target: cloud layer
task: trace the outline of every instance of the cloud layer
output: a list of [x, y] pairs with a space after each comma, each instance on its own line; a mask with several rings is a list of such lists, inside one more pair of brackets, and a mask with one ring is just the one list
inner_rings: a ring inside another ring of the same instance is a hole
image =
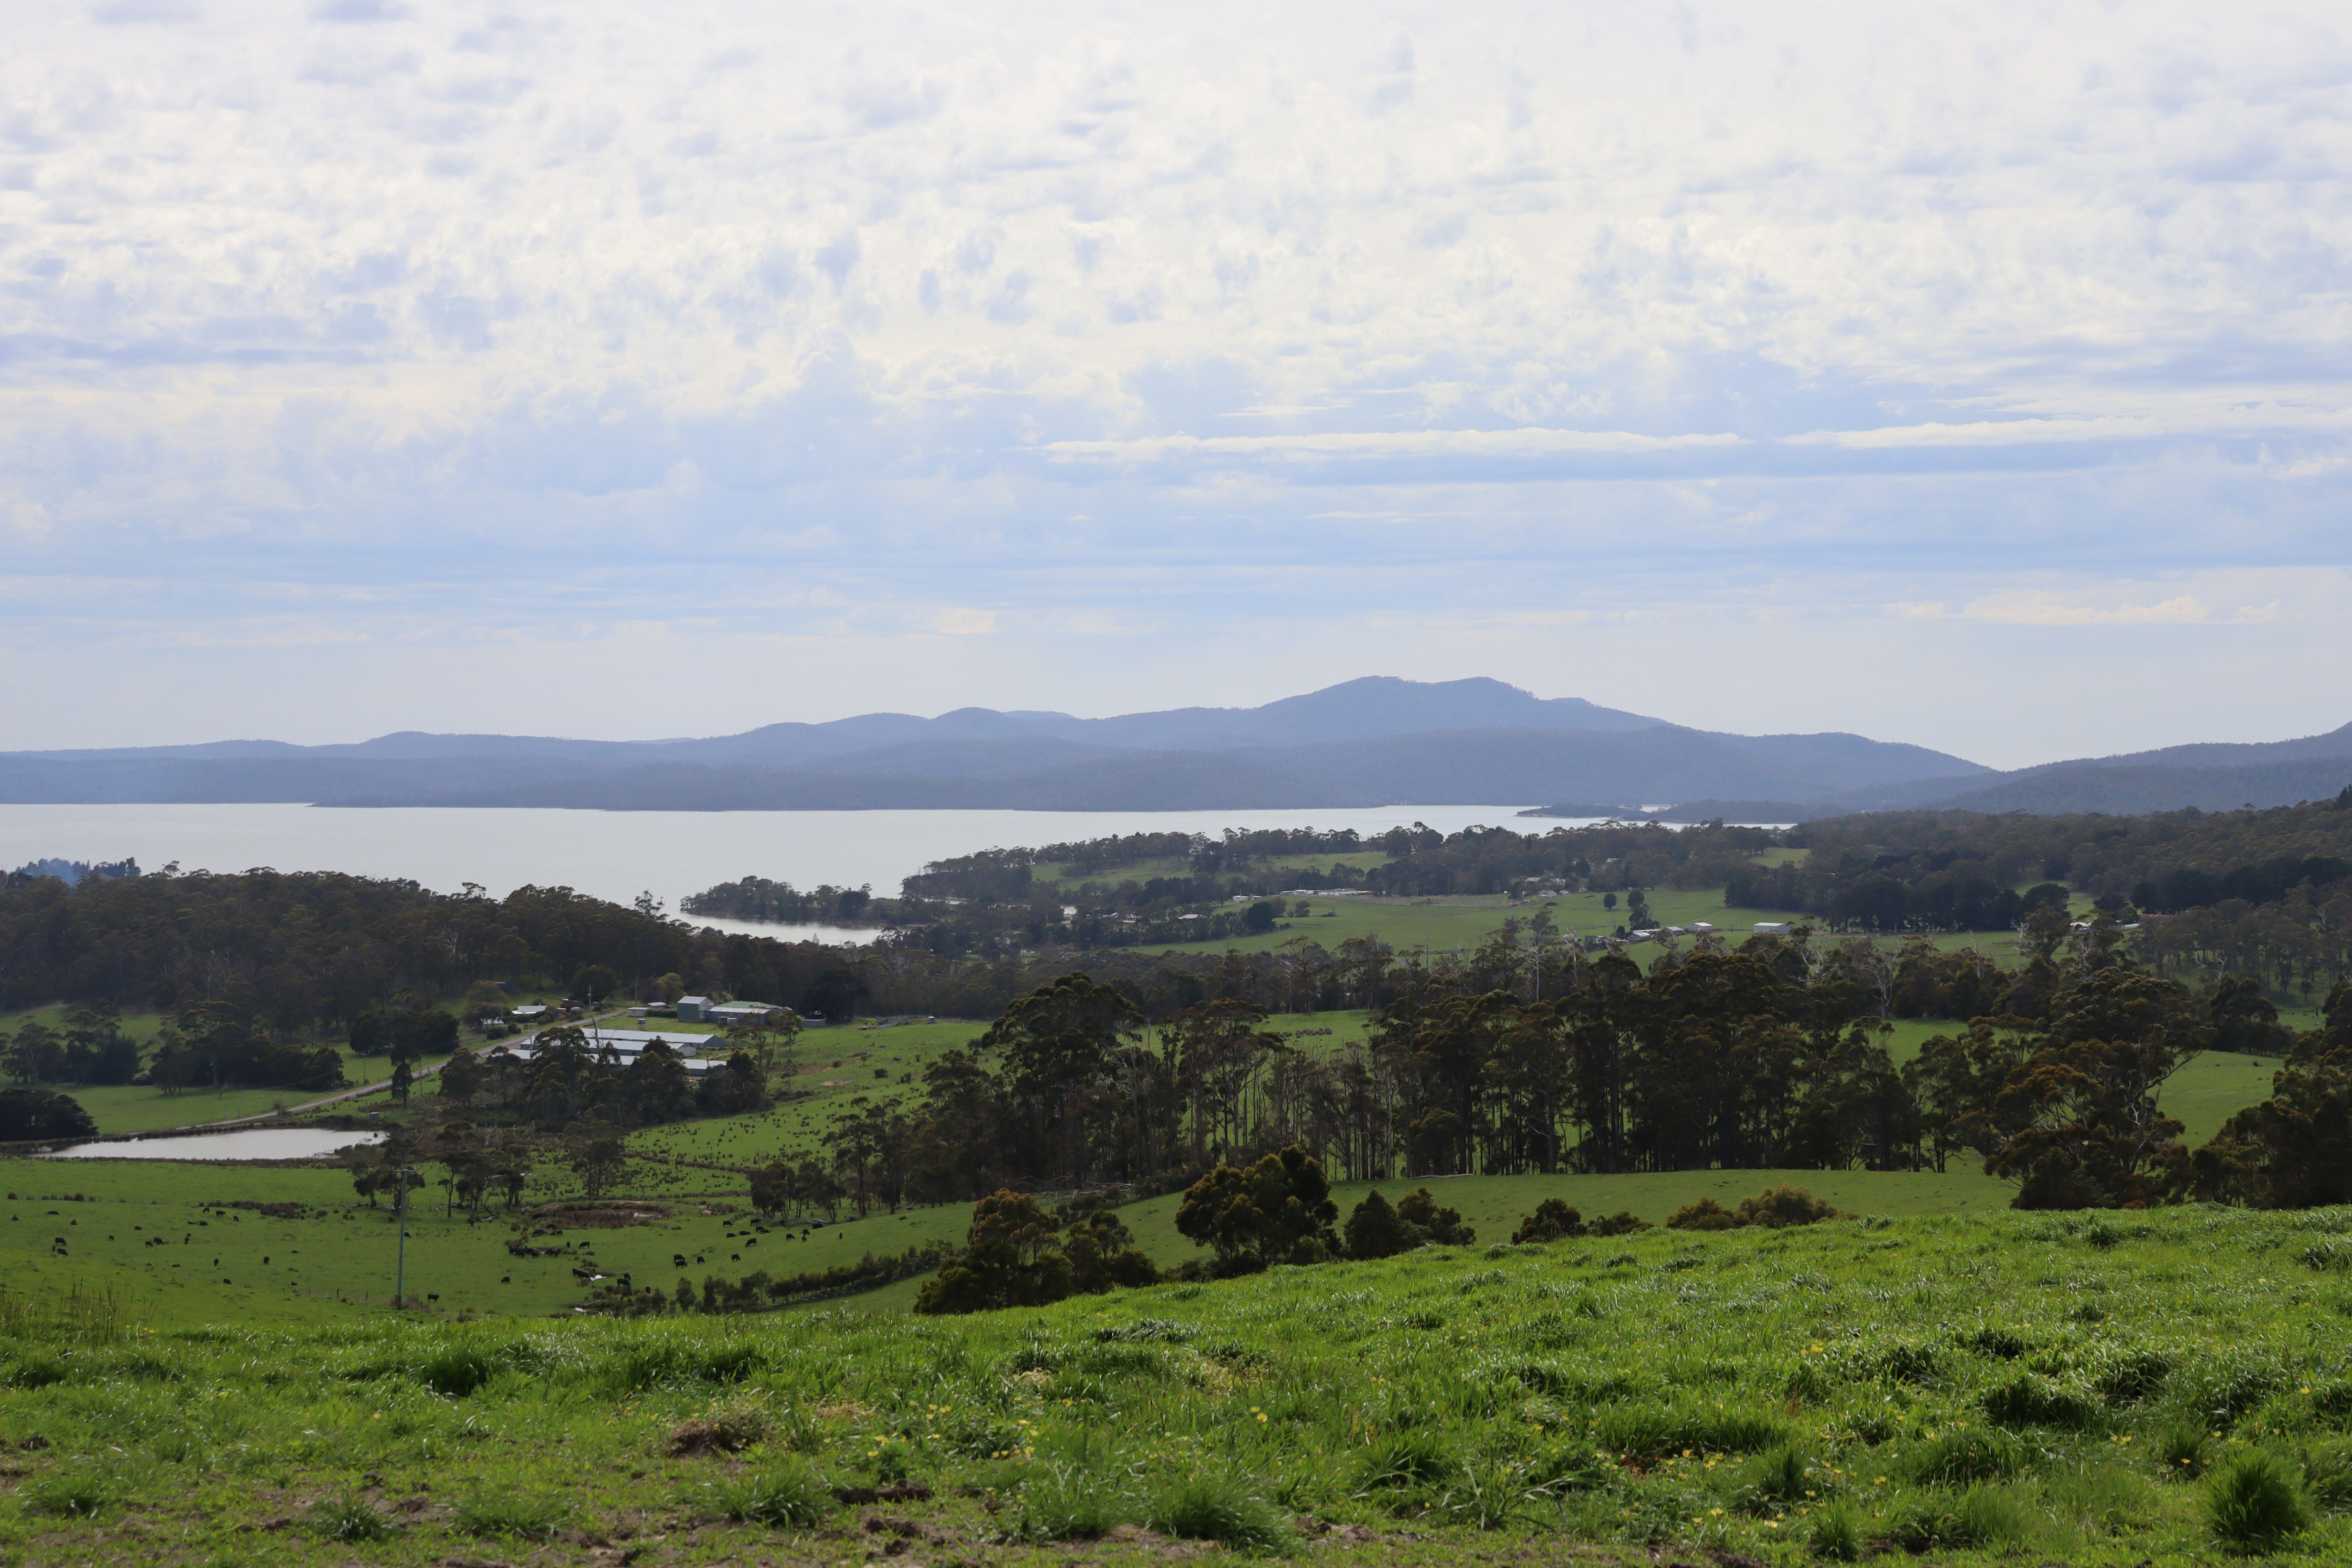
[[[669, 7], [115, 2], [30, 16], [0, 65], [0, 654], [23, 744], [109, 743], [260, 731], [322, 740], [410, 723], [655, 734], [961, 700], [1107, 711], [1185, 700], [1254, 701], [1352, 673], [1486, 674], [1728, 728], [1867, 728], [2003, 761], [2196, 738], [2256, 738], [2352, 718], [2352, 681], [2264, 682], [2280, 659], [2344, 670], [2352, 45], [2336, 7], [1990, 5], [1943, 12], [1858, 5], [1417, 7]], [[2141, 678], [2020, 710], [2018, 679], [2096, 647]], [[2255, 695], [2200, 716], [2179, 699], [2219, 679]]]

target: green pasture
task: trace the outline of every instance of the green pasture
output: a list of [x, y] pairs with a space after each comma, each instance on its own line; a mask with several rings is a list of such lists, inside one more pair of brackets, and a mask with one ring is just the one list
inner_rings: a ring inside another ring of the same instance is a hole
[[[1927, 1562], [2099, 1564], [2345, 1562], [2352, 1547], [2352, 1385], [2341, 1348], [2352, 1304], [2352, 1212], [2262, 1215], [2200, 1207], [2137, 1215], [1895, 1214], [1779, 1231], [1664, 1233], [1511, 1248], [1481, 1243], [942, 1321], [830, 1308], [740, 1318], [451, 1322], [418, 1313], [185, 1329], [84, 1296], [70, 1310], [61, 1270], [15, 1279], [0, 1326], [0, 1555], [12, 1562], [139, 1564], [848, 1562], [1145, 1564], [1202, 1549], [1354, 1564]], [[858, 1487], [903, 1489], [885, 1504], [840, 1500]], [[287, 1238], [359, 1222], [287, 1222]]]
[[[1607, 936], [1627, 922], [1624, 898], [1613, 910], [1602, 908], [1601, 893], [1559, 895], [1513, 903], [1506, 895], [1452, 895], [1412, 900], [1309, 895], [1282, 900], [1285, 912], [1275, 931], [1213, 942], [1172, 944], [1158, 950], [1176, 952], [1270, 952], [1304, 938], [1334, 953], [1350, 938], [1373, 937], [1401, 952], [1418, 947], [1435, 952], [1473, 952], [1512, 918], [1524, 929], [1540, 909], [1547, 909], [1562, 935]], [[1719, 890], [1657, 890], [1646, 894], [1653, 917], [1662, 927], [1707, 922], [1735, 946], [1747, 940], [1757, 922], [1806, 923], [1810, 918], [1795, 912], [1725, 908]], [[2014, 931], [1938, 932], [1929, 939], [1939, 952], [1975, 948], [2006, 968], [2017, 963]], [[1663, 949], [1641, 943], [1625, 950], [1646, 968]], [[1890, 952], [1902, 945], [1903, 938], [1877, 938]], [[1296, 917], [1288, 911], [1303, 901], [1310, 913]]]
[[[390, 1210], [357, 1200], [343, 1170], [318, 1165], [202, 1165], [175, 1161], [0, 1161], [0, 1185], [16, 1195], [0, 1205], [0, 1278], [109, 1283], [161, 1322], [303, 1321], [379, 1309], [391, 1294], [397, 1232]], [[677, 1278], [813, 1272], [937, 1240], [962, 1241], [970, 1205], [928, 1206], [826, 1224], [770, 1225], [752, 1215], [742, 1178], [728, 1172], [639, 1163], [603, 1207], [637, 1215], [626, 1224], [580, 1226], [532, 1209], [582, 1194], [560, 1166], [538, 1171], [519, 1213], [494, 1200], [478, 1219], [445, 1212], [446, 1194], [428, 1186], [411, 1200], [406, 1279], [439, 1313], [541, 1316], [566, 1313], [587, 1295], [573, 1268], [672, 1287]], [[1376, 1185], [1391, 1198], [1425, 1184], [1489, 1239], [1502, 1239], [1543, 1197], [1559, 1197], [1591, 1215], [1630, 1210], [1654, 1222], [1702, 1195], [1727, 1201], [1763, 1186], [1791, 1180], [1858, 1214], [1983, 1211], [2006, 1205], [2011, 1190], [1965, 1161], [1948, 1173], [1701, 1171], [1620, 1176], [1465, 1176], [1342, 1184], [1334, 1192], [1345, 1213]], [[1179, 1196], [1171, 1194], [1126, 1206], [1119, 1211], [1154, 1261], [1170, 1268], [1201, 1254], [1174, 1226]], [[919, 1280], [847, 1299], [859, 1310], [903, 1311], [911, 1306]], [[222, 1207], [237, 1202], [304, 1205], [299, 1218]], [[522, 1258], [509, 1251], [509, 1242], [561, 1249], [559, 1257]]]

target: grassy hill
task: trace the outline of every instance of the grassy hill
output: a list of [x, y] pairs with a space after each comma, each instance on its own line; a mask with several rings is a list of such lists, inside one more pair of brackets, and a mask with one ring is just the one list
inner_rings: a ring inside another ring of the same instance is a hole
[[2343, 1360], [2352, 1213], [2269, 1215], [2191, 1208], [2137, 1215], [1912, 1215], [1794, 1229], [1446, 1249], [946, 1321], [824, 1310], [741, 1319], [448, 1323], [390, 1319], [177, 1330], [13, 1284], [0, 1310], [0, 1553], [36, 1563], [836, 1562], [878, 1552], [926, 1563], [1159, 1562], [1191, 1537], [1339, 1563], [1549, 1561], [1776, 1563], [1917, 1551], [1939, 1562], [2205, 1563], [2223, 1555], [2208, 1503], [2218, 1477], [2266, 1463], [2309, 1522], [2269, 1549], [2273, 1560], [2325, 1563], [2352, 1554], [2351, 1379]]

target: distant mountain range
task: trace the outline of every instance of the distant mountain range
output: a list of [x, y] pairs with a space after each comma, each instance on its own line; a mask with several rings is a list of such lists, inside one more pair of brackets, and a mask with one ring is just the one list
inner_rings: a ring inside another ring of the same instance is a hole
[[1699, 731], [1573, 699], [1544, 700], [1491, 679], [1425, 683], [1371, 677], [1251, 709], [1188, 709], [1088, 720], [1060, 713], [962, 709], [933, 718], [877, 713], [820, 724], [777, 723], [728, 737], [639, 742], [404, 731], [357, 743], [303, 747], [268, 740], [121, 750], [0, 753], [0, 803], [303, 802], [344, 806], [435, 805], [573, 807], [620, 810], [992, 808], [1081, 810], [1209, 809], [1619, 801], [1763, 821], [1925, 805], [1991, 811], [2144, 810], [2179, 805], [2263, 805], [2336, 794], [2352, 773], [2352, 724], [2327, 736], [2266, 746], [2200, 746], [2000, 773], [1940, 752], [1841, 733], [1748, 736]]

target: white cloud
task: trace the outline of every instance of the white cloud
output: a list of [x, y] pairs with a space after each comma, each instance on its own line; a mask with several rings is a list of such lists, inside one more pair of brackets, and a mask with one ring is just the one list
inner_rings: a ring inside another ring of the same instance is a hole
[[[852, 706], [926, 707], [943, 616], [998, 616], [962, 664], [1004, 684], [956, 696], [1026, 706], [1176, 672], [1239, 685], [1160, 695], [1225, 701], [1379, 660], [1374, 621], [1484, 627], [1498, 650], [1584, 672], [1610, 616], [1738, 614], [1748, 635], [1819, 620], [1952, 640], [2066, 626], [2249, 625], [2277, 591], [2216, 574], [2299, 576], [2275, 626], [2220, 643], [2315, 636], [2341, 589], [2352, 479], [2352, 30], [2339, 6], [2002, 1], [1948, 13], [1855, 3], [1507, 7], [938, 5], [820, 13], [726, 0], [686, 13], [600, 0], [496, 17], [456, 0], [323, 0], [289, 8], [107, 0], [18, 16], [0, 64], [0, 573], [30, 612], [0, 627], [0, 658], [63, 646], [87, 660], [168, 634], [202, 650], [286, 636], [272, 584], [334, 596], [355, 658], [482, 637], [567, 647], [577, 625], [647, 617], [752, 637], [764, 605], [790, 605], [845, 652], [828, 692]], [[285, 727], [267, 679], [214, 679], [164, 713], [220, 728]], [[1196, 645], [1272, 621], [1336, 661], [1200, 663]], [[1118, 626], [1132, 666], [1040, 652], [1023, 627], [1079, 638]], [[133, 709], [102, 685], [32, 721], [102, 726]], [[681, 690], [703, 660], [685, 638], [644, 644]], [[933, 648], [894, 664], [866, 638]]]
[[1325, 434], [1199, 437], [1185, 434], [1110, 440], [1066, 440], [1045, 443], [1042, 449], [1056, 461], [1141, 462], [1178, 457], [1262, 458], [1276, 461], [1301, 461], [1339, 457], [1423, 457], [1509, 458], [1598, 453], [1648, 453], [1740, 446], [1741, 437], [1728, 433], [1653, 436], [1623, 431], [1588, 431], [1524, 427], [1516, 429], [1341, 432]]

